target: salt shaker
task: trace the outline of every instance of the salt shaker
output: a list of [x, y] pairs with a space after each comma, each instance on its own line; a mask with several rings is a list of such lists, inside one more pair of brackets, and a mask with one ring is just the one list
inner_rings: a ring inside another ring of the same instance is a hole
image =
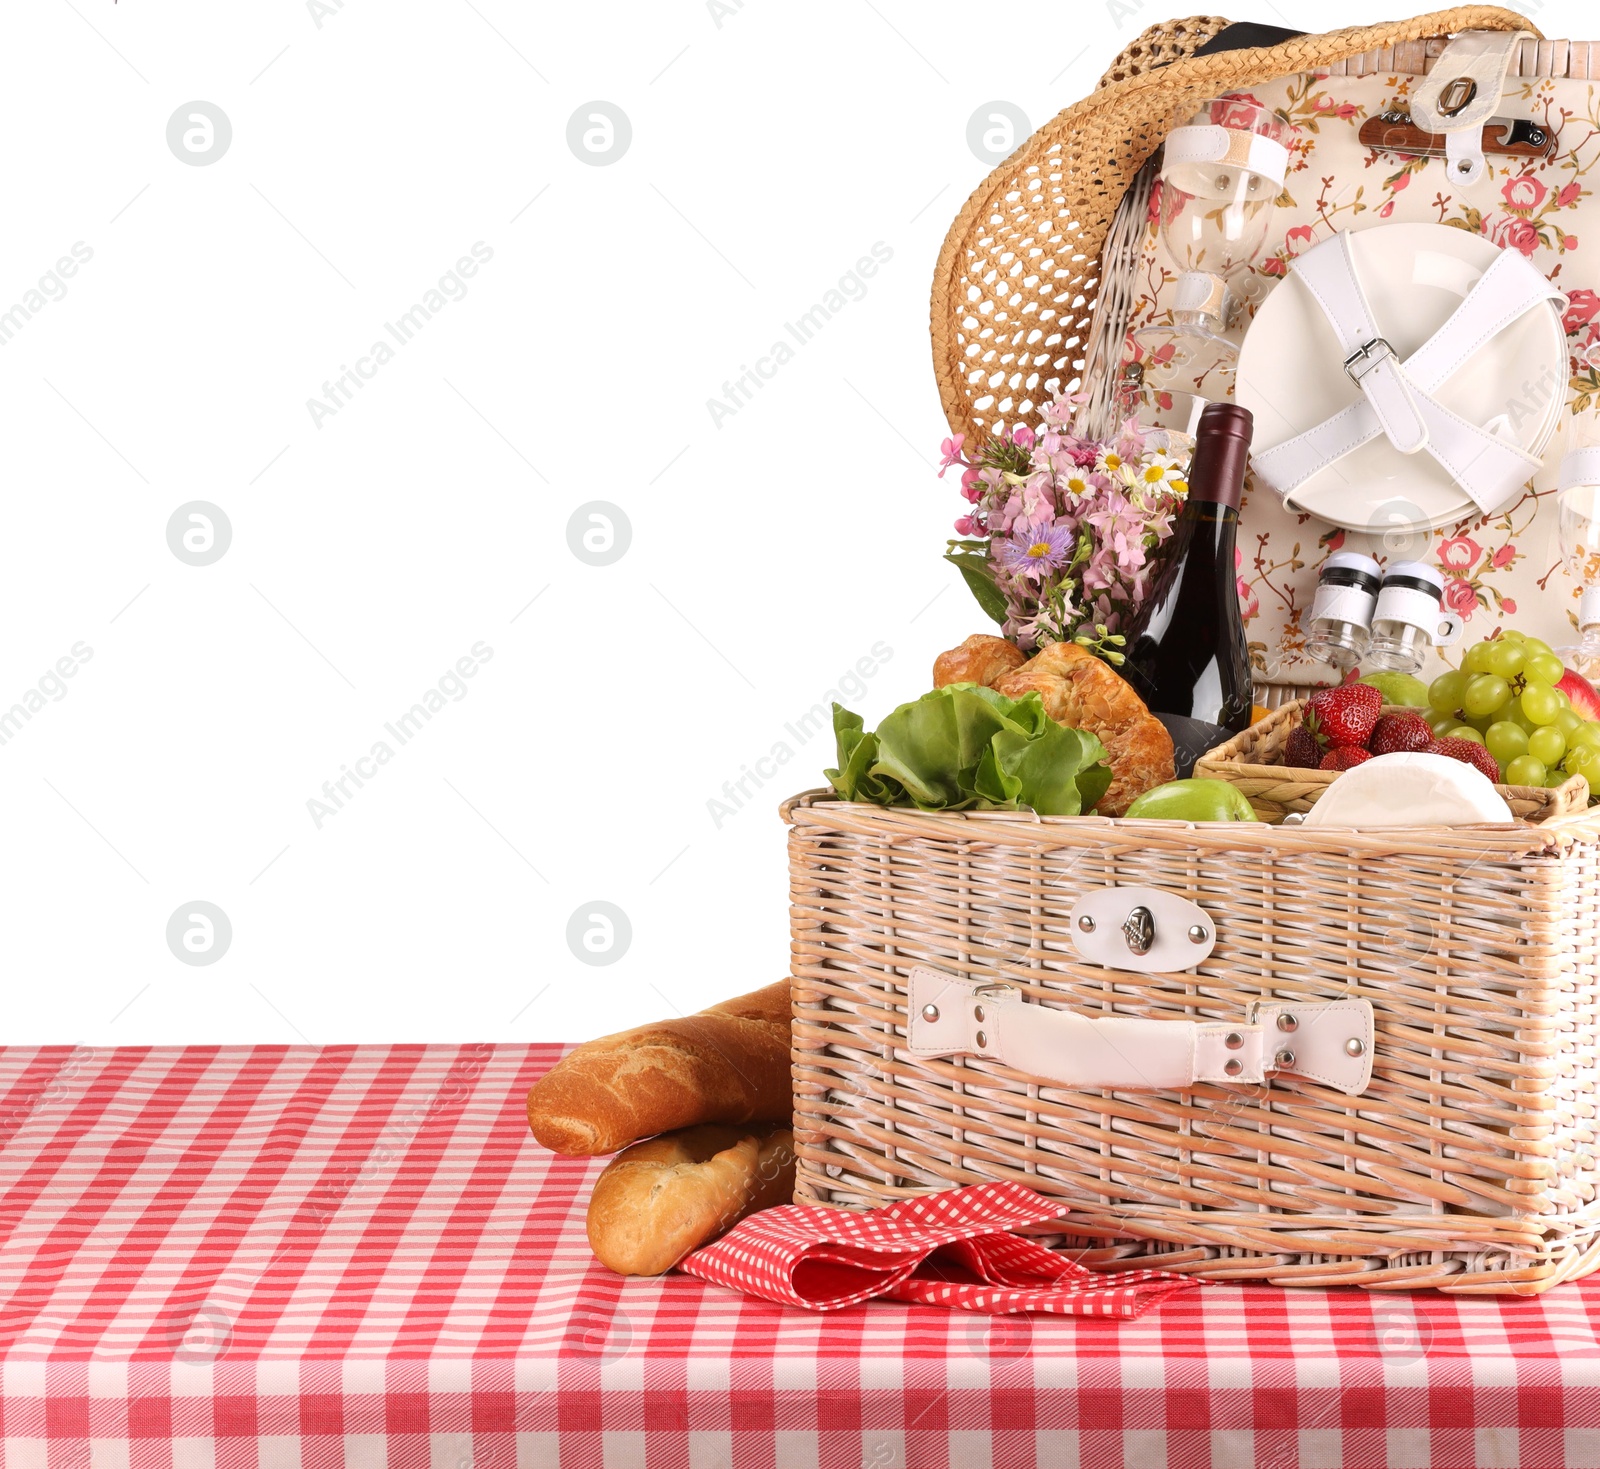
[[1341, 551], [1330, 554], [1321, 567], [1310, 614], [1307, 653], [1344, 671], [1357, 666], [1365, 656], [1382, 579], [1380, 566], [1373, 558], [1356, 552]]
[[1404, 561], [1391, 564], [1384, 574], [1375, 609], [1366, 661], [1374, 668], [1414, 675], [1422, 666], [1431, 648], [1452, 644], [1460, 637], [1464, 624], [1458, 616], [1442, 611], [1444, 584], [1440, 572], [1423, 562]]

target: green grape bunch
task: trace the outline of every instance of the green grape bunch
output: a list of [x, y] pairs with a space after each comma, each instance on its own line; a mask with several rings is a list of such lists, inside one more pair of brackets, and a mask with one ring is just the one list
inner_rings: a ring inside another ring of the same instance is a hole
[[1504, 784], [1540, 787], [1558, 787], [1575, 774], [1584, 775], [1592, 791], [1600, 791], [1600, 723], [1584, 719], [1558, 685], [1567, 670], [1546, 642], [1507, 628], [1498, 638], [1479, 642], [1466, 650], [1460, 669], [1441, 674], [1429, 685], [1427, 719], [1436, 736], [1461, 738], [1485, 745], [1499, 766]]

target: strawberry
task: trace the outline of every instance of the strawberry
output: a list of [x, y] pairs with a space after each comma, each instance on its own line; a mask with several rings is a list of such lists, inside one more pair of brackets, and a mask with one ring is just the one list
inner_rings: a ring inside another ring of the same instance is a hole
[[1494, 757], [1483, 745], [1468, 740], [1451, 737], [1433, 739], [1424, 749], [1424, 753], [1441, 755], [1472, 765], [1493, 782], [1501, 781], [1501, 773]]
[[1382, 692], [1372, 685], [1351, 682], [1331, 688], [1319, 689], [1307, 702], [1302, 722], [1323, 750], [1342, 748], [1364, 748], [1378, 718], [1383, 700]]
[[1341, 747], [1328, 752], [1321, 760], [1317, 768], [1323, 771], [1341, 772], [1372, 758], [1371, 752], [1357, 747]]
[[1313, 769], [1318, 766], [1322, 753], [1310, 732], [1302, 725], [1297, 725], [1288, 732], [1283, 751], [1283, 762], [1287, 767]]
[[1434, 735], [1426, 719], [1419, 713], [1392, 713], [1381, 715], [1374, 726], [1368, 747], [1373, 755], [1420, 751], [1433, 741]]

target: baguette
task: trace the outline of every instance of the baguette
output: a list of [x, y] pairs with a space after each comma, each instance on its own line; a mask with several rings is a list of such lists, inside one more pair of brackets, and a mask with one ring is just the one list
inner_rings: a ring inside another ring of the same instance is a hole
[[581, 1044], [528, 1092], [528, 1123], [538, 1142], [566, 1156], [592, 1156], [614, 1152], [642, 1138], [698, 1124], [788, 1123], [792, 1115], [789, 1026], [789, 981], [785, 980], [749, 994], [720, 1003], [698, 1013], [641, 1027]]
[[587, 1236], [599, 1262], [621, 1275], [660, 1275], [692, 1251], [716, 1238], [756, 1210], [792, 1201], [795, 1167], [792, 1131], [786, 1127], [751, 1129], [717, 1124], [692, 1127], [634, 1144], [610, 1162], [597, 1180], [587, 1212]]

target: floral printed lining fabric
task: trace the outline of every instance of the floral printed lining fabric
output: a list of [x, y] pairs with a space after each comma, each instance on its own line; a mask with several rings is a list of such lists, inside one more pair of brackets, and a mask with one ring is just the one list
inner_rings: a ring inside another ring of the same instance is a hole
[[[1559, 646], [1574, 641], [1578, 588], [1562, 566], [1556, 538], [1555, 486], [1560, 457], [1588, 428], [1580, 419], [1600, 408], [1600, 209], [1590, 174], [1600, 160], [1600, 82], [1510, 77], [1499, 114], [1537, 119], [1557, 137], [1559, 148], [1543, 161], [1491, 156], [1479, 183], [1461, 188], [1446, 177], [1444, 159], [1408, 158], [1362, 146], [1357, 133], [1365, 119], [1406, 104], [1415, 77], [1381, 74], [1362, 78], [1298, 75], [1233, 95], [1279, 111], [1300, 129], [1266, 249], [1239, 292], [1250, 315], [1297, 255], [1344, 229], [1358, 230], [1390, 222], [1436, 222], [1470, 231], [1528, 256], [1571, 300], [1564, 319], [1569, 351], [1568, 411], [1545, 453], [1545, 467], [1521, 497], [1502, 511], [1386, 545], [1384, 536], [1352, 533], [1286, 509], [1264, 488], [1248, 487], [1240, 528], [1239, 576], [1254, 670], [1262, 681], [1327, 682], [1335, 673], [1305, 653], [1307, 615], [1321, 562], [1337, 549], [1365, 551], [1380, 560], [1421, 559], [1436, 563], [1445, 578], [1445, 605], [1466, 620], [1466, 630], [1454, 649], [1439, 650], [1420, 676], [1429, 679], [1502, 622]], [[1157, 238], [1153, 198], [1129, 330], [1168, 318], [1178, 269]], [[1600, 421], [1590, 437], [1600, 442]]]

